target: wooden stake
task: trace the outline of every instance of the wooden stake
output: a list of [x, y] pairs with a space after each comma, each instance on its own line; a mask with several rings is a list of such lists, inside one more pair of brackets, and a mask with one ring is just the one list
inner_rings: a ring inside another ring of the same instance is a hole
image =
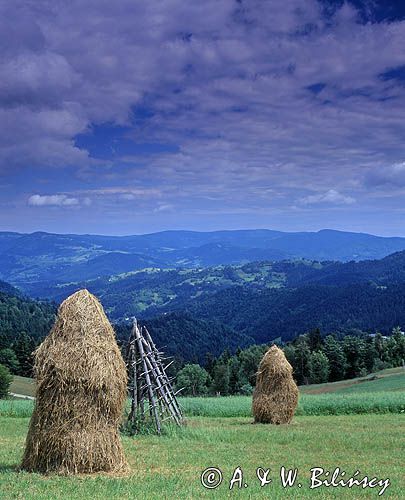
[[148, 390], [151, 408], [150, 409], [151, 413], [154, 415], [157, 432], [159, 435], [161, 432], [161, 428], [154, 395], [150, 378], [149, 373], [147, 369], [145, 356], [144, 355], [143, 344], [141, 340], [141, 335], [136, 323], [134, 325], [134, 329], [140, 355], [143, 363], [146, 381], [148, 385]]
[[144, 400], [147, 399], [149, 404], [149, 411], [152, 419], [155, 423], [157, 433], [161, 434], [161, 422], [172, 420], [179, 426], [185, 422], [177, 400], [175, 393], [165, 370], [172, 364], [173, 359], [165, 368], [162, 363], [163, 355], [156, 347], [149, 333], [145, 327], [140, 329], [135, 318], [126, 352], [128, 370], [132, 378], [132, 385], [130, 386], [131, 408], [128, 420], [131, 424], [134, 432], [139, 430], [139, 420], [144, 420], [145, 414]]

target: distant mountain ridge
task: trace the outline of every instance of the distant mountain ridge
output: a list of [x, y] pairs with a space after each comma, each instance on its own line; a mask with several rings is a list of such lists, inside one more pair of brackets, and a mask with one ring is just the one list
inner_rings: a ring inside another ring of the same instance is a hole
[[29, 285], [32, 290], [36, 283], [63, 283], [71, 281], [85, 280], [143, 269], [148, 267], [169, 268], [192, 268], [222, 265], [235, 265], [264, 260], [277, 261], [299, 258], [323, 261], [358, 261], [366, 259], [380, 259], [394, 252], [405, 250], [405, 238], [395, 237], [388, 238], [364, 234], [329, 230], [289, 233], [264, 229], [204, 232], [188, 231], [169, 231], [133, 236], [117, 236], [56, 234], [41, 232], [26, 234], [0, 231], [0, 279], [24, 289]]

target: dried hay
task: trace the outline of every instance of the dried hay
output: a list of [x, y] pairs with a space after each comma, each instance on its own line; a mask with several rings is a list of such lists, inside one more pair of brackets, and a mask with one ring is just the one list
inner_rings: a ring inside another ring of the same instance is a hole
[[50, 333], [36, 351], [34, 368], [37, 385], [35, 410], [31, 419], [22, 466], [24, 470], [46, 473], [71, 474], [101, 472], [123, 472], [127, 466], [119, 436], [118, 429], [127, 394], [127, 376], [126, 367], [116, 342], [114, 332], [98, 300], [85, 289], [70, 296], [61, 304], [55, 324]]
[[253, 395], [253, 400], [252, 409], [255, 421], [259, 423], [285, 424], [291, 422], [297, 406], [298, 400], [298, 388], [292, 376], [292, 367], [285, 357], [284, 352], [276, 346], [272, 346], [265, 354], [261, 360], [257, 374], [256, 385]]

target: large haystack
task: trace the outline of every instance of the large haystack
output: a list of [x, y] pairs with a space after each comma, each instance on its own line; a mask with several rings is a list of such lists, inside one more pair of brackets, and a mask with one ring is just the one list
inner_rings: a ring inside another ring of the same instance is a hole
[[253, 395], [253, 403], [252, 408], [255, 422], [263, 423], [282, 424], [290, 423], [297, 407], [298, 399], [298, 388], [292, 376], [292, 367], [285, 357], [283, 351], [276, 346], [272, 346], [265, 354], [260, 363], [257, 374], [256, 385]]
[[90, 473], [99, 471], [118, 472], [127, 468], [119, 436], [118, 428], [127, 394], [127, 378], [126, 367], [116, 342], [114, 332], [98, 300], [86, 290], [81, 290], [68, 298], [61, 304], [55, 324], [50, 333], [35, 353], [35, 373], [37, 385], [36, 403], [29, 430], [22, 465], [25, 470], [45, 473], [52, 472], [63, 474]]

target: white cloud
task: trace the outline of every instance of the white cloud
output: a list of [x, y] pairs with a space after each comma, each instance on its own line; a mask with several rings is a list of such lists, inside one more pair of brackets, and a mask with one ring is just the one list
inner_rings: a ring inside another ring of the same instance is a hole
[[137, 199], [136, 198], [136, 196], [134, 194], [130, 193], [123, 193], [118, 196], [123, 200], [129, 201]]
[[344, 195], [334, 189], [331, 189], [326, 192], [307, 196], [300, 199], [298, 204], [305, 205], [316, 205], [321, 204], [342, 205], [346, 205], [351, 204], [355, 202], [354, 198], [350, 196]]
[[83, 190], [77, 191], [78, 194], [85, 194], [93, 196], [117, 196], [122, 199], [129, 200], [135, 199], [138, 197], [157, 197], [161, 196], [161, 191], [155, 188], [136, 188], [116, 186], [117, 187], [112, 187], [99, 189]]
[[376, 187], [387, 186], [391, 193], [392, 189], [398, 188], [402, 190], [405, 185], [405, 160], [391, 165], [382, 166], [377, 169], [371, 170], [367, 173], [365, 177], [365, 181], [368, 186]]
[[173, 208], [174, 208], [172, 204], [159, 204], [154, 210], [153, 209], [154, 213], [165, 212], [173, 210]]
[[49, 195], [42, 195], [36, 194], [31, 196], [28, 200], [28, 204], [32, 206], [67, 206], [65, 207], [76, 206], [80, 204], [78, 199], [73, 197], [69, 197], [63, 194]]

